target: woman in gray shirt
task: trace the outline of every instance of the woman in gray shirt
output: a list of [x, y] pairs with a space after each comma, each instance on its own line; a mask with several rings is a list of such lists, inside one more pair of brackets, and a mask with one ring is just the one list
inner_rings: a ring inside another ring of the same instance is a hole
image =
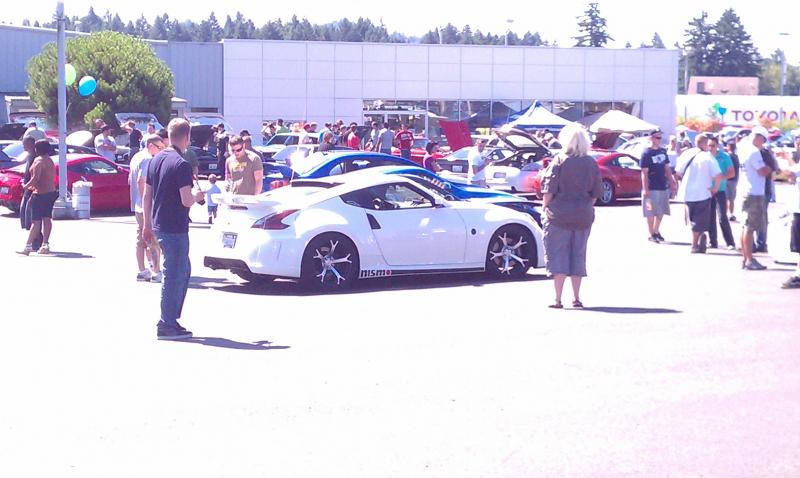
[[586, 277], [586, 251], [588, 239], [594, 218], [594, 205], [601, 192], [601, 179], [599, 169], [594, 159], [588, 155], [591, 143], [587, 131], [581, 126], [574, 123], [565, 127], [559, 135], [559, 141], [564, 147], [561, 153], [553, 160], [545, 171], [542, 181], [545, 261], [548, 273], [554, 278], [556, 298], [551, 308], [563, 308], [561, 297], [566, 277], [570, 277], [574, 293], [573, 308], [583, 308], [579, 295], [582, 277]]

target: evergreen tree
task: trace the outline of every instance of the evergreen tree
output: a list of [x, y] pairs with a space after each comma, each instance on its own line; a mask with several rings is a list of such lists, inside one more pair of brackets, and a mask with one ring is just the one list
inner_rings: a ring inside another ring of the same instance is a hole
[[745, 30], [738, 15], [731, 9], [726, 9], [713, 28], [715, 40], [710, 49], [709, 72], [715, 76], [756, 76], [759, 72], [759, 55], [751, 40], [750, 36]]
[[168, 30], [168, 26], [169, 18], [167, 14], [164, 14], [163, 17], [159, 16], [156, 17], [152, 26], [149, 33], [149, 38], [155, 40], [167, 40], [169, 35]]
[[212, 11], [208, 19], [206, 21], [210, 34], [209, 39], [204, 41], [217, 42], [221, 40], [223, 33], [222, 28], [219, 24], [215, 15]]
[[526, 32], [522, 40], [522, 45], [533, 46], [542, 46], [548, 43], [544, 42], [538, 32], [536, 33]]
[[708, 14], [704, 11], [700, 16], [692, 19], [689, 24], [689, 28], [684, 32], [687, 38], [684, 47], [686, 50], [686, 55], [683, 61], [688, 61], [688, 68], [691, 75], [698, 76], [706, 76], [710, 74], [712, 70], [710, 52], [714, 47], [715, 35], [713, 30], [713, 26], [707, 22]]
[[575, 46], [580, 47], [602, 47], [606, 45], [608, 41], [613, 39], [606, 31], [607, 20], [600, 15], [599, 9], [597, 3], [590, 3], [588, 8], [581, 17], [577, 17], [579, 20], [579, 29], [580, 35], [572, 38], [578, 41]]
[[440, 40], [438, 31], [429, 30], [428, 32], [423, 35], [420, 39], [420, 43], [425, 44], [439, 44]]
[[259, 35], [258, 33], [259, 38], [267, 40], [283, 40], [283, 25], [280, 19], [276, 21], [268, 21], [260, 30]]
[[471, 28], [469, 24], [466, 24], [460, 33], [460, 38], [459, 43], [464, 44], [474, 44], [474, 40], [473, 35]]
[[125, 25], [118, 14], [115, 14], [110, 23], [110, 27], [109, 29], [116, 32], [124, 32], [125, 30]]
[[664, 49], [666, 47], [665, 46], [659, 34], [656, 32], [653, 37], [651, 45], [653, 49], [654, 48]]
[[442, 43], [447, 44], [458, 44], [460, 39], [459, 38], [459, 30], [449, 22], [440, 30], [440, 34], [442, 39]]
[[26, 27], [30, 27], [31, 25], [30, 20], [26, 19], [23, 19], [22, 24], [22, 26]]
[[233, 21], [229, 15], [226, 16], [226, 21], [223, 28], [223, 38], [227, 39], [231, 39], [235, 38], [235, 29]]
[[628, 49], [632, 48], [632, 46], [630, 42], [628, 40], [625, 45], [625, 48]]
[[91, 6], [86, 16], [80, 19], [80, 31], [88, 33], [92, 32], [101, 31], [103, 23], [103, 19], [95, 13], [93, 8]]
[[134, 36], [136, 36], [136, 29], [132, 21], [128, 21], [127, 25], [125, 27], [124, 32], [129, 35]]
[[40, 24], [38, 20], [34, 22], [33, 26], [38, 28], [39, 26], [40, 28]]

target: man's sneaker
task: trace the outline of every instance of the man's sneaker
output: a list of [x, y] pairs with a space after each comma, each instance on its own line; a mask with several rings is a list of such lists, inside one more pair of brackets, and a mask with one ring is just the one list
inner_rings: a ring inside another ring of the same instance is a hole
[[704, 253], [705, 251], [700, 249], [699, 247], [692, 247], [691, 249], [691, 253], [693, 254], [697, 254]]
[[736, 216], [732, 215], [729, 217], [729, 221], [732, 222], [737, 222], [737, 220]]
[[210, 217], [208, 219], [208, 224], [213, 224], [213, 219], [214, 218]]
[[33, 253], [33, 249], [31, 245], [26, 245], [23, 250], [17, 251], [16, 250], [17, 254], [28, 256], [32, 251]]
[[145, 270], [138, 273], [137, 272], [136, 280], [138, 281], [142, 281], [146, 282], [151, 280], [152, 278], [151, 273], [149, 270], [145, 269]]
[[154, 283], [161, 283], [163, 278], [163, 274], [160, 272], [153, 274], [152, 275], [149, 280]]
[[660, 242], [664, 242], [665, 240], [661, 234], [660, 233], [656, 233], [655, 236]]
[[157, 340], [183, 340], [187, 339], [192, 338], [193, 334], [189, 331], [179, 325], [174, 327], [159, 326], [157, 332]]
[[784, 289], [791, 289], [800, 288], [800, 278], [796, 275], [794, 275], [781, 284], [781, 288]]
[[654, 234], [647, 239], [651, 242], [653, 242], [658, 243], [659, 241], [658, 237]]
[[753, 271], [756, 270], [764, 270], [768, 268], [757, 261], [754, 258], [749, 264], [745, 264], [744, 267], [745, 270], [749, 270]]
[[50, 248], [48, 243], [43, 243], [41, 247], [38, 249], [37, 253], [40, 254], [45, 255], [50, 254]]
[[699, 240], [698, 248], [700, 253], [705, 253], [707, 248], [707, 237], [704, 232], [700, 237]]

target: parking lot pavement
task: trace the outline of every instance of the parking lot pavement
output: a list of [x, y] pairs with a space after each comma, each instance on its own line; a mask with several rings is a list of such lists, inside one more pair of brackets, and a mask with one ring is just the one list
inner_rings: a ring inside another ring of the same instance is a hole
[[[134, 282], [134, 220], [129, 216], [55, 222], [51, 257], [17, 257], [13, 252], [25, 240], [15, 217], [0, 216], [0, 255], [4, 269], [0, 392], [0, 476], [116, 477], [175, 476], [477, 477], [482, 476], [798, 476], [800, 469], [799, 291], [778, 289], [793, 267], [762, 258], [769, 271], [742, 272], [736, 253], [716, 249], [703, 256], [689, 254], [688, 231], [676, 204], [661, 233], [673, 244], [650, 244], [638, 201], [627, 201], [616, 207], [599, 208], [589, 247], [589, 274], [581, 297], [588, 310], [551, 310], [552, 284], [539, 269], [517, 283], [488, 282], [481, 275], [383, 279], [361, 285], [349, 294], [309, 295], [287, 280], [265, 287], [247, 286], [225, 273], [202, 268], [203, 248], [211, 239], [202, 208], [193, 209], [192, 247], [193, 277], [182, 321], [197, 337], [181, 344], [155, 341], [159, 285]], [[783, 225], [773, 220], [770, 248], [777, 252]], [[777, 219], [783, 205], [770, 208]]]

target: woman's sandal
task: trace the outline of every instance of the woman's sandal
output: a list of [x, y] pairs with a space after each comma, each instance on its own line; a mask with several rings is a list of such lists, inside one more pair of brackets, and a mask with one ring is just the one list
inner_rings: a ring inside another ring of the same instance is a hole
[[550, 305], [547, 307], [554, 309], [563, 309], [563, 306], [561, 302], [557, 302], [555, 303]]
[[584, 307], [580, 300], [576, 300], [573, 300], [572, 305], [573, 308], [582, 308]]

